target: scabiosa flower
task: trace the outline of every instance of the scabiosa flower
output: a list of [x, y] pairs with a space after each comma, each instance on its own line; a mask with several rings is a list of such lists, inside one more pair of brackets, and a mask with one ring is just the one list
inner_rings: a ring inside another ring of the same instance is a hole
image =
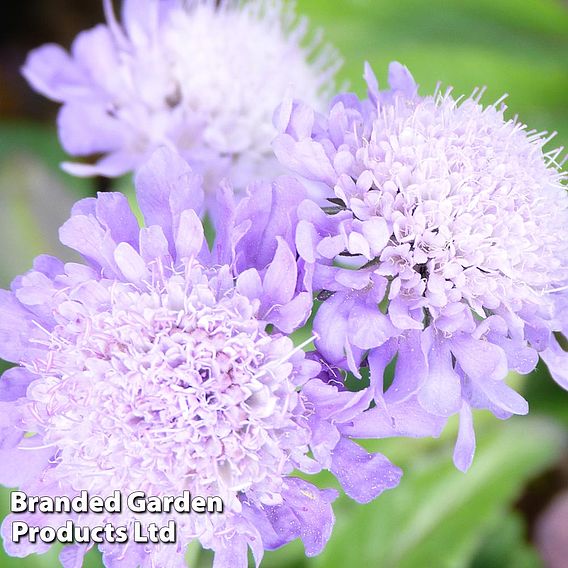
[[[331, 362], [357, 373], [361, 364], [368, 365], [377, 405], [350, 432], [355, 435], [373, 436], [372, 413], [381, 413], [393, 402], [414, 401], [427, 413], [444, 418], [459, 412], [461, 424], [453, 460], [461, 470], [470, 466], [475, 446], [471, 408], [487, 408], [500, 418], [528, 412], [527, 402], [504, 382], [509, 370], [525, 374], [533, 370], [540, 354], [555, 379], [568, 389], [568, 357], [554, 335], [568, 333], [568, 199], [564, 175], [555, 161], [561, 151], [544, 152], [547, 138], [516, 121], [504, 119], [505, 106], [499, 102], [483, 108], [479, 93], [455, 101], [450, 91], [419, 98], [415, 82], [406, 68], [394, 62], [389, 69], [390, 91], [379, 92], [377, 80], [367, 65], [368, 98], [362, 101], [350, 93], [336, 97], [327, 116], [318, 115], [306, 104], [287, 101], [276, 116], [281, 133], [274, 143], [280, 161], [325, 189], [326, 206], [305, 200], [298, 209], [297, 247], [301, 258], [315, 265], [314, 286], [324, 301], [314, 322], [320, 352]], [[384, 369], [396, 358], [394, 380], [388, 390], [383, 388]]]
[[[369, 407], [369, 395], [342, 391], [322, 371], [315, 354], [308, 359], [286, 334], [303, 325], [311, 310], [311, 294], [301, 290], [308, 275], [296, 264], [290, 210], [279, 210], [279, 204], [304, 194], [294, 179], [282, 179], [261, 189], [264, 215], [255, 215], [251, 206], [259, 201], [251, 196], [235, 210], [227, 186], [220, 194], [223, 222], [210, 252], [194, 208], [199, 206], [200, 180], [181, 157], [162, 149], [140, 170], [136, 180], [139, 204], [147, 226], [140, 228], [123, 195], [110, 193], [78, 202], [60, 233], [61, 241], [82, 254], [87, 264], [66, 263], [44, 255], [36, 259], [33, 270], [15, 280], [11, 290], [0, 293], [0, 356], [18, 364], [0, 380], [1, 416], [0, 482], [36, 495], [77, 495], [81, 489], [106, 497], [118, 488], [125, 497], [133, 491], [144, 491], [148, 496], [213, 495], [222, 497], [226, 512], [214, 515], [180, 514], [161, 517], [163, 526], [170, 517], [177, 522], [177, 544], [101, 543], [105, 565], [183, 566], [186, 545], [195, 539], [215, 552], [215, 567], [246, 567], [248, 546], [259, 563], [265, 549], [273, 549], [301, 536], [308, 556], [319, 553], [329, 538], [334, 519], [330, 504], [337, 494], [333, 489], [322, 490], [291, 474], [295, 470], [311, 473], [330, 468], [349, 496], [363, 503], [397, 484], [401, 472], [380, 454], [370, 454], [342, 433], [354, 417]], [[161, 525], [155, 515], [135, 515], [124, 508], [120, 515], [17, 515], [32, 526], [60, 526], [70, 519], [80, 526], [131, 526], [134, 520]], [[10, 542], [12, 515], [2, 525], [6, 551], [17, 556], [44, 551], [49, 545]], [[89, 546], [79, 543], [66, 547], [60, 557], [65, 566], [76, 566]]]
[[103, 155], [94, 165], [68, 163], [63, 166], [70, 173], [82, 176], [98, 174], [111, 177], [134, 170], [157, 147], [164, 145], [174, 148], [204, 175], [206, 191], [215, 194], [220, 179], [227, 176], [237, 190], [244, 189], [248, 182], [259, 177], [271, 178], [279, 168], [269, 145], [276, 133], [272, 123], [274, 110], [288, 89], [317, 107], [328, 100], [339, 59], [330, 47], [320, 47], [317, 35], [309, 46], [303, 46], [307, 31], [306, 20], [296, 18], [291, 6], [277, 0], [265, 2], [198, 0], [124, 0], [121, 26], [115, 19], [110, 0], [104, 1], [108, 23], [78, 34], [69, 54], [58, 45], [49, 44], [31, 52], [22, 72], [34, 88], [51, 99], [63, 104], [58, 119], [60, 139], [66, 151], [73, 156]]

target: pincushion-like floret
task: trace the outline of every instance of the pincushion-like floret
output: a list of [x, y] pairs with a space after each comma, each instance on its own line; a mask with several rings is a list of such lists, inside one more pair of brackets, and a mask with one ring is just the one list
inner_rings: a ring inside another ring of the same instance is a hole
[[[389, 70], [390, 91], [380, 92], [375, 77], [367, 66], [368, 98], [362, 101], [350, 94], [337, 96], [327, 116], [319, 115], [303, 103], [286, 101], [275, 118], [282, 134], [273, 143], [279, 159], [302, 176], [319, 183], [325, 204], [307, 200], [299, 205], [296, 241], [300, 256], [314, 266], [314, 286], [325, 300], [314, 321], [319, 348], [327, 359], [358, 374], [361, 363], [369, 364], [378, 403], [385, 404], [415, 399], [426, 412], [443, 418], [460, 411], [462, 428], [455, 457], [458, 467], [467, 468], [473, 455], [474, 443], [470, 407], [488, 408], [500, 417], [527, 412], [526, 402], [503, 382], [509, 370], [530, 373], [541, 355], [557, 382], [568, 388], [566, 357], [553, 332], [567, 333], [566, 302], [568, 291], [568, 194], [564, 183], [566, 176], [555, 161], [561, 151], [544, 152], [547, 138], [514, 120], [504, 119], [505, 106], [499, 103], [483, 108], [478, 97], [453, 100], [450, 91], [420, 98], [409, 70], [394, 62]], [[397, 356], [393, 385], [383, 393], [383, 370]]]

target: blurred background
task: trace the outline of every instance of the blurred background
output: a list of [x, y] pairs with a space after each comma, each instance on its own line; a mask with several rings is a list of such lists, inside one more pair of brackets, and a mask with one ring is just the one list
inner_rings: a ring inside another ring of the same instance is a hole
[[[512, 377], [530, 403], [531, 416], [515, 418], [503, 423], [483, 412], [475, 414], [479, 448], [472, 468], [466, 475], [457, 471], [450, 462], [457, 425], [451, 424], [441, 440], [403, 440], [374, 442], [367, 447], [383, 452], [406, 471], [400, 486], [365, 507], [341, 498], [335, 504], [337, 524], [324, 554], [307, 560], [299, 541], [265, 556], [265, 568], [342, 568], [346, 566], [376, 568], [474, 567], [491, 568], [568, 567], [568, 394], [554, 384], [543, 367], [529, 377]], [[469, 94], [477, 86], [487, 86], [484, 102], [491, 103], [507, 92], [511, 118], [515, 113], [533, 129], [559, 132], [549, 146], [568, 146], [568, 2], [562, 0], [298, 0], [298, 11], [324, 30], [325, 38], [336, 46], [346, 60], [339, 79], [361, 95], [363, 62], [369, 60], [383, 86], [389, 61], [397, 60], [408, 66], [419, 83], [421, 94], [431, 93], [437, 83], [454, 86], [456, 94]], [[57, 228], [66, 219], [73, 202], [100, 189], [106, 180], [78, 180], [60, 172], [58, 164], [66, 157], [58, 144], [54, 123], [57, 105], [32, 92], [18, 72], [29, 50], [48, 41], [68, 46], [77, 33], [103, 20], [100, 0], [28, 0], [4, 3], [0, 37], [0, 284], [6, 288], [13, 277], [29, 268], [35, 255], [45, 252], [69, 256], [57, 243]], [[57, 567], [57, 549], [45, 555], [16, 559], [0, 554], [0, 567]], [[192, 566], [211, 566], [211, 556], [196, 549], [187, 551]], [[90, 552], [85, 565], [91, 567], [101, 566], [97, 551]], [[8, 492], [0, 494], [0, 517], [7, 512]], [[321, 485], [333, 485], [331, 478], [320, 476]], [[128, 187], [129, 179], [119, 181], [121, 188]]]

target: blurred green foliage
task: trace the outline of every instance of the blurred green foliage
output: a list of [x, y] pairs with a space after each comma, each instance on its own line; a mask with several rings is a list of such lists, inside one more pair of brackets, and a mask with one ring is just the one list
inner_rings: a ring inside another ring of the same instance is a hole
[[364, 60], [372, 64], [381, 85], [385, 86], [388, 62], [395, 60], [407, 65], [420, 85], [422, 94], [431, 93], [439, 81], [444, 86], [454, 86], [456, 94], [469, 95], [475, 87], [487, 86], [484, 102], [491, 103], [508, 92], [507, 103], [512, 112], [532, 128], [560, 133], [552, 145], [568, 147], [568, 107], [566, 97], [568, 89], [568, 6], [563, 0], [388, 0], [342, 0], [335, 2], [323, 0], [298, 0], [299, 11], [308, 15], [312, 22], [323, 27], [326, 39], [338, 48], [346, 61], [339, 77], [348, 82], [353, 90], [362, 94], [365, 88], [362, 78]]
[[[338, 523], [327, 549], [318, 558], [306, 559], [300, 541], [265, 556], [266, 568], [339, 568], [364, 565], [374, 568], [470, 567], [475, 568], [532, 568], [541, 565], [537, 554], [527, 541], [525, 520], [512, 507], [529, 481], [551, 467], [565, 449], [568, 420], [568, 395], [553, 384], [543, 367], [527, 379], [524, 391], [532, 407], [533, 418], [515, 418], [503, 423], [483, 413], [476, 415], [479, 437], [478, 451], [472, 468], [465, 476], [452, 466], [451, 455], [455, 425], [439, 440], [391, 440], [369, 445], [371, 449], [382, 451], [406, 471], [401, 486], [363, 507], [342, 497], [334, 504]], [[477, 86], [488, 86], [484, 101], [490, 103], [507, 92], [510, 109], [532, 128], [560, 132], [553, 145], [568, 145], [568, 3], [557, 0], [340, 0], [298, 0], [298, 10], [324, 29], [326, 39], [337, 47], [346, 61], [339, 78], [360, 94], [364, 92], [362, 72], [365, 59], [372, 64], [381, 84], [385, 85], [387, 66], [392, 59], [406, 64], [421, 85], [421, 94], [431, 93], [437, 83], [455, 86], [455, 94], [468, 94]], [[32, 124], [0, 124], [0, 282], [5, 287], [15, 275], [27, 269], [36, 253], [52, 252], [69, 257], [57, 244], [57, 228], [66, 217], [73, 202], [93, 189], [93, 181], [73, 179], [58, 170], [57, 164], [66, 157], [56, 141], [55, 128]], [[46, 555], [17, 559], [0, 554], [0, 567], [45, 567], [58, 565], [56, 549]], [[187, 557], [193, 567], [210, 566], [211, 555], [191, 546]], [[100, 555], [93, 549], [84, 563], [88, 567], [100, 566]], [[8, 490], [0, 493], [1, 511], [7, 512]], [[119, 182], [120, 189], [131, 193], [131, 181], [126, 177]], [[330, 475], [318, 476], [322, 485], [333, 485]]]
[[[456, 471], [451, 461], [452, 439], [434, 448], [419, 442], [408, 444], [414, 451], [395, 460], [405, 472], [401, 485], [367, 506], [350, 506], [352, 513], [348, 524], [338, 517], [336, 537], [314, 564], [319, 567], [337, 568], [348, 565], [353, 550], [357, 551], [358, 563], [387, 568], [410, 568], [426, 566], [451, 567], [467, 567], [493, 524], [503, 516], [508, 506], [521, 492], [526, 479], [550, 465], [558, 455], [562, 442], [561, 431], [537, 419], [513, 420], [505, 424], [497, 424], [488, 416], [488, 421], [478, 424], [479, 446], [473, 466], [465, 475]], [[386, 454], [395, 457], [398, 441], [394, 440], [384, 447]], [[342, 542], [349, 542], [349, 547], [341, 546]]]

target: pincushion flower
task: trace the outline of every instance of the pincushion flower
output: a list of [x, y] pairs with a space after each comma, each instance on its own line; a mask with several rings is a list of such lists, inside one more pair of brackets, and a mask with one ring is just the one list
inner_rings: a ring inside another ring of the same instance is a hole
[[[265, 549], [273, 549], [301, 536], [308, 556], [319, 553], [329, 537], [334, 520], [331, 506], [336, 490], [322, 490], [292, 474], [295, 469], [309, 474], [330, 468], [350, 497], [365, 503], [398, 483], [401, 472], [380, 454], [369, 454], [342, 432], [371, 403], [366, 393], [342, 392], [322, 371], [316, 355], [308, 359], [287, 335], [305, 322], [311, 310], [311, 294], [301, 290], [308, 275], [296, 264], [290, 209], [280, 209], [280, 204], [304, 195], [296, 181], [284, 178], [258, 190], [262, 197], [245, 199], [235, 211], [227, 186], [219, 193], [224, 219], [211, 252], [194, 209], [200, 207], [201, 180], [180, 157], [162, 148], [140, 170], [136, 180], [138, 201], [147, 226], [140, 228], [123, 194], [110, 193], [78, 202], [60, 232], [61, 241], [84, 256], [86, 264], [66, 263], [50, 256], [38, 256], [31, 271], [13, 281], [12, 290], [0, 293], [0, 356], [19, 365], [6, 372], [0, 382], [2, 445], [0, 452], [0, 483], [19, 487], [29, 495], [77, 495], [81, 489], [103, 497], [118, 489], [125, 497], [133, 491], [144, 491], [148, 496], [215, 495], [224, 499], [225, 513], [216, 515], [176, 514], [177, 544], [101, 543], [105, 565], [183, 566], [186, 545], [194, 540], [215, 551], [214, 567], [246, 567], [248, 546], [259, 564]], [[6, 551], [17, 556], [44, 551], [49, 545], [10, 542], [12, 520], [25, 520], [31, 526], [61, 526], [69, 519], [81, 526], [105, 525], [131, 527], [133, 520], [160, 524], [160, 517], [135, 515], [124, 508], [120, 515], [46, 515], [26, 513], [6, 517], [2, 529]], [[65, 566], [77, 566], [90, 545], [78, 543], [64, 548], [60, 558]], [[253, 206], [263, 202], [263, 214], [256, 215]]]
[[243, 190], [249, 182], [260, 177], [272, 178], [280, 170], [269, 146], [276, 132], [272, 124], [274, 109], [288, 90], [317, 107], [328, 102], [339, 60], [332, 48], [320, 46], [317, 37], [304, 47], [308, 27], [305, 21], [296, 17], [291, 7], [278, 0], [265, 2], [198, 0], [192, 1], [124, 0], [122, 10], [122, 25], [116, 21], [110, 0], [104, 2], [108, 23], [80, 33], [68, 53], [59, 45], [49, 44], [30, 52], [22, 73], [36, 90], [62, 105], [58, 120], [60, 139], [65, 150], [73, 156], [103, 155], [94, 165], [68, 163], [63, 166], [70, 173], [81, 176], [98, 175], [114, 177], [136, 169], [155, 148], [165, 145], [174, 148], [205, 176], [206, 199], [212, 193], [209, 205], [215, 205], [214, 193], [221, 178], [228, 177], [236, 190]]
[[[557, 383], [568, 389], [568, 356], [559, 344], [560, 334], [568, 335], [568, 197], [565, 184], [566, 176], [555, 161], [560, 151], [545, 151], [546, 136], [504, 117], [505, 106], [500, 103], [483, 107], [478, 94], [455, 100], [450, 91], [419, 98], [415, 82], [406, 68], [394, 62], [389, 69], [390, 90], [380, 93], [376, 79], [367, 65], [368, 99], [362, 100], [348, 93], [337, 97], [324, 117], [303, 103], [287, 101], [275, 117], [281, 133], [273, 145], [281, 163], [323, 187], [326, 205], [307, 200], [299, 205], [296, 241], [300, 256], [314, 266], [314, 286], [324, 301], [314, 322], [318, 348], [327, 360], [359, 374], [359, 366], [368, 364], [377, 407], [362, 416], [350, 431], [353, 435], [372, 436], [375, 428], [373, 418], [394, 402], [413, 401], [432, 416], [460, 415], [460, 428], [453, 460], [460, 469], [469, 468], [475, 447], [471, 408], [487, 408], [499, 418], [528, 412], [527, 402], [505, 382], [508, 372], [530, 373], [541, 356]], [[394, 380], [388, 390], [383, 387], [384, 368], [396, 358]]]

